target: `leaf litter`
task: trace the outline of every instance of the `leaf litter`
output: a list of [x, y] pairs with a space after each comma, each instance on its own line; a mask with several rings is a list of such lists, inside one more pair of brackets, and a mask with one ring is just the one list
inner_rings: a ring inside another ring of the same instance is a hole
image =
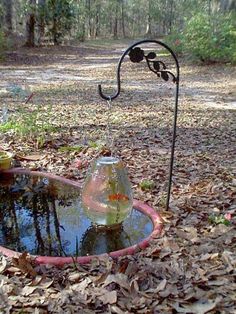
[[[235, 89], [235, 68], [224, 69], [223, 65], [216, 65], [206, 68], [195, 65], [182, 65], [181, 94], [176, 147], [176, 156], [170, 210], [164, 209], [170, 134], [168, 130], [172, 123], [173, 111], [169, 96], [173, 91], [172, 85], [167, 85], [167, 89], [141, 66], [127, 64], [124, 70], [124, 92], [113, 105], [111, 118], [114, 137], [115, 154], [121, 157], [127, 165], [136, 198], [146, 202], [158, 210], [164, 219], [165, 227], [162, 235], [152, 241], [148, 248], [135, 254], [115, 259], [101, 257], [86, 265], [72, 265], [59, 268], [48, 265], [35, 265], [34, 259], [26, 253], [14, 258], [0, 257], [0, 312], [5, 313], [155, 313], [235, 313], [236, 305], [236, 175], [235, 110], [225, 106]], [[76, 180], [82, 183], [91, 162], [107, 150], [99, 143], [106, 139], [106, 104], [97, 97], [96, 87], [98, 82], [105, 79], [112, 85], [114, 78], [114, 63], [107, 67], [100, 67], [97, 63], [90, 69], [86, 67], [87, 57], [111, 55], [118, 58], [117, 49], [122, 49], [121, 45], [114, 44], [109, 48], [96, 50], [79, 46], [72, 51], [80, 56], [80, 63], [68, 61], [62, 47], [58, 51], [57, 57], [47, 56], [48, 68], [52, 67], [58, 77], [57, 82], [32, 82], [32, 90], [35, 96], [31, 101], [33, 106], [51, 104], [53, 109], [49, 117], [58, 128], [50, 134], [46, 132], [40, 134], [40, 142], [33, 136], [26, 137], [9, 132], [1, 134], [0, 147], [16, 154], [15, 164], [35, 170], [44, 170]], [[12, 116], [17, 116], [20, 104], [10, 97], [6, 100]], [[78, 82], [65, 78], [72, 69], [78, 71], [81, 77], [92, 79]], [[229, 225], [209, 219], [212, 214], [216, 217], [230, 217]], [[17, 61], [17, 54], [13, 60], [9, 59], [4, 66], [25, 66]], [[37, 57], [27, 66], [29, 70], [36, 63], [40, 72], [44, 71]], [[140, 188], [141, 181], [154, 182], [150, 190]], [[214, 94], [215, 106], [209, 106], [208, 100]], [[59, 61], [63, 68], [56, 70], [52, 64]], [[19, 56], [27, 54], [26, 50], [17, 52]], [[13, 79], [9, 71], [3, 77]], [[22, 74], [18, 74], [18, 81], [22, 80]]]

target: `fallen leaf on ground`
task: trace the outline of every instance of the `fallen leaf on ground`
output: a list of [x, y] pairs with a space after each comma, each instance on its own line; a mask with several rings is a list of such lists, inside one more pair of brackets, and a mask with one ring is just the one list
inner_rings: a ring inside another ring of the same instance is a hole
[[3, 256], [1, 256], [0, 267], [0, 274], [4, 271], [7, 265], [7, 261], [5, 257]]
[[18, 268], [24, 273], [30, 274], [33, 277], [35, 277], [37, 274], [33, 267], [32, 267], [31, 263], [32, 261], [28, 253], [24, 252], [18, 257], [16, 257], [12, 258], [12, 263], [13, 261], [14, 266]]
[[99, 297], [100, 300], [105, 304], [113, 304], [117, 302], [117, 291], [107, 291], [104, 295], [100, 296]]
[[214, 309], [221, 300], [221, 298], [217, 298], [215, 301], [207, 300], [199, 300], [196, 302], [190, 305], [185, 305], [179, 306], [179, 304], [174, 305], [174, 307], [178, 312], [179, 313], [185, 313], [200, 314], [204, 314]]
[[27, 155], [23, 156], [21, 155], [17, 155], [16, 158], [21, 160], [36, 161], [42, 160], [45, 156], [43, 155], [34, 154], [32, 155]]

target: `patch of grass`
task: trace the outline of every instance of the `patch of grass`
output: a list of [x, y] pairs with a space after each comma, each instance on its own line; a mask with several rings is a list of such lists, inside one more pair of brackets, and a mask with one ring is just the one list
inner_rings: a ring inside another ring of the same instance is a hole
[[230, 220], [227, 219], [223, 216], [225, 215], [217, 215], [219, 216], [212, 214], [214, 215], [210, 215], [208, 219], [210, 223], [214, 225], [223, 224], [227, 226], [231, 225], [230, 224]]
[[99, 150], [103, 148], [104, 147], [104, 143], [101, 141], [95, 141], [97, 142], [93, 141], [89, 141], [88, 144], [89, 147], [95, 149], [95, 150]]
[[5, 133], [11, 131], [23, 137], [27, 135], [31, 137], [40, 133], [45, 132], [52, 132], [56, 131], [56, 127], [51, 125], [48, 123], [36, 124], [38, 123], [34, 121], [36, 120], [26, 119], [22, 119], [24, 120], [15, 121], [11, 120], [1, 125], [0, 126], [0, 132]]
[[78, 145], [77, 145], [75, 146], [63, 146], [58, 149], [59, 152], [81, 152], [84, 147], [81, 145], [82, 146]]
[[153, 180], [149, 180], [145, 179], [141, 181], [139, 185], [142, 190], [145, 191], [152, 190], [155, 186], [155, 182]]
[[37, 106], [34, 110], [30, 110], [21, 106], [17, 113], [11, 116], [7, 122], [0, 124], [0, 133], [7, 133], [9, 132], [23, 138], [27, 137], [28, 138], [33, 139], [42, 146], [45, 141], [46, 134], [51, 133], [57, 131], [57, 127], [51, 124], [51, 106], [46, 108], [42, 106]]
[[5, 133], [9, 131], [14, 130], [18, 127], [18, 124], [16, 122], [12, 121], [7, 121], [9, 122], [6, 122], [2, 124], [0, 124], [0, 131], [1, 133]]
[[87, 46], [95, 46], [100, 47], [98, 46], [110, 48], [111, 45], [120, 44], [131, 44], [129, 43], [134, 42], [134, 40], [126, 39], [114, 39], [101, 38], [97, 39], [87, 40], [83, 43]]
[[172, 55], [165, 49], [162, 49], [158, 51], [157, 54], [158, 58], [163, 57], [168, 57]]

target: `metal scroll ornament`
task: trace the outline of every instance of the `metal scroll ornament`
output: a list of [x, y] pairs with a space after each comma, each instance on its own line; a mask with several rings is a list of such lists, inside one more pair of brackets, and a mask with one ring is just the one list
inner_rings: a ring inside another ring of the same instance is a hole
[[171, 78], [174, 83], [176, 82], [176, 78], [174, 74], [172, 72], [168, 71], [166, 66], [164, 62], [160, 60], [154, 60], [158, 57], [157, 56], [155, 52], [149, 52], [146, 56], [144, 50], [139, 47], [134, 47], [129, 53], [129, 55], [131, 62], [135, 63], [139, 63], [145, 59], [149, 69], [159, 77], [160, 77], [165, 81], [169, 81]]

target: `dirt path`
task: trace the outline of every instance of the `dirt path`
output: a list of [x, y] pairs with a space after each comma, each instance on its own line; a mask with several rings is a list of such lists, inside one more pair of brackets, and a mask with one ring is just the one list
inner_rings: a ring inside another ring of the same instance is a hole
[[[165, 226], [163, 236], [155, 240], [147, 250], [116, 260], [105, 258], [83, 267], [58, 269], [51, 267], [34, 267], [40, 280], [34, 281], [16, 261], [2, 259], [0, 266], [0, 307], [18, 312], [22, 310], [30, 313], [37, 308], [38, 313], [119, 313], [235, 313], [236, 303], [235, 295], [236, 261], [236, 159], [236, 115], [235, 96], [236, 76], [235, 69], [229, 65], [214, 65], [206, 66], [185, 64], [181, 58], [181, 89], [171, 207], [167, 212], [164, 206], [169, 152], [173, 114], [172, 98], [175, 87], [173, 83], [164, 83], [147, 70], [146, 64], [131, 64], [127, 62], [122, 69], [122, 94], [114, 103], [111, 116], [113, 133], [115, 140], [115, 151], [127, 164], [135, 197], [148, 203], [159, 211], [164, 219]], [[40, 108], [44, 121], [56, 126], [57, 130], [48, 132], [38, 125], [38, 133], [23, 135], [9, 131], [1, 135], [0, 146], [15, 153], [17, 162], [22, 166], [49, 171], [83, 182], [87, 169], [87, 163], [104, 153], [104, 148], [87, 146], [80, 152], [60, 149], [75, 147], [87, 138], [97, 143], [105, 138], [107, 109], [106, 103], [100, 99], [97, 93], [97, 84], [102, 82], [105, 92], [114, 92], [116, 62], [127, 43], [103, 44], [89, 43], [78, 47], [48, 48], [29, 50], [22, 50], [10, 55], [6, 61], [0, 65], [1, 72], [0, 85], [3, 91], [9, 84], [28, 85], [35, 94], [32, 103], [24, 104], [24, 98], [2, 93], [1, 101], [9, 106], [10, 113], [16, 120], [21, 118], [23, 108], [25, 115]], [[152, 189], [144, 191], [139, 187], [142, 179], [151, 180], [155, 183]], [[223, 218], [230, 217], [228, 226], [216, 223], [216, 218]], [[38, 160], [23, 159], [25, 155], [38, 154]], [[30, 131], [40, 117], [33, 121], [27, 120]], [[172, 67], [166, 56], [162, 55], [165, 61]], [[85, 167], [77, 167], [79, 160]]]
[[[113, 78], [115, 83], [115, 70], [117, 62], [127, 44], [125, 43], [117, 43], [111, 47], [88, 44], [84, 44], [79, 47], [54, 47], [36, 48], [31, 50], [21, 49], [16, 52], [9, 53], [5, 62], [0, 65], [1, 73], [0, 88], [2, 90], [11, 84], [24, 85], [32, 89], [35, 86], [45, 87], [56, 84], [69, 83], [86, 84], [87, 88], [93, 87], [102, 81]], [[181, 71], [181, 94], [188, 99], [199, 104], [206, 105], [210, 107], [221, 108], [235, 109], [236, 104], [235, 81], [236, 77], [235, 70], [228, 65], [214, 66], [202, 67], [204, 66], [184, 66], [180, 59]], [[146, 87], [148, 91], [156, 89], [156, 81], [153, 79], [148, 81]], [[129, 84], [133, 84], [135, 88], [140, 83], [131, 81]]]

